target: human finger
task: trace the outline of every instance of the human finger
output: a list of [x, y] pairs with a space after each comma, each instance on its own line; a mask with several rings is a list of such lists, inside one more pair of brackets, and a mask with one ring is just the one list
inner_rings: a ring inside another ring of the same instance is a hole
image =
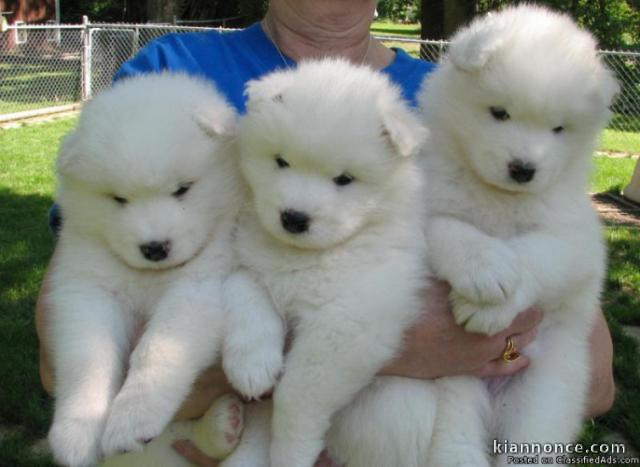
[[501, 359], [505, 351], [507, 344], [507, 339], [511, 338], [516, 350], [521, 351], [527, 347], [537, 337], [538, 331], [538, 325], [528, 330], [519, 334], [514, 334], [506, 336], [506, 337], [501, 334], [492, 338], [492, 359]]
[[173, 449], [186, 459], [186, 460], [195, 465], [201, 467], [216, 467], [220, 464], [217, 460], [213, 459], [205, 454], [199, 449], [189, 440], [177, 440], [172, 445]]

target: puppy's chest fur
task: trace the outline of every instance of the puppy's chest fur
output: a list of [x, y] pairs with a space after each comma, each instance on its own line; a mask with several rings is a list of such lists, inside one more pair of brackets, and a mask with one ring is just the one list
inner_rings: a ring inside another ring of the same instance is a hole
[[[295, 320], [304, 314], [338, 302], [352, 294], [351, 284], [358, 284], [363, 273], [370, 269], [377, 268], [389, 261], [399, 260], [407, 263], [407, 269], [419, 261], [410, 258], [415, 252], [415, 258], [419, 257], [422, 251], [420, 247], [411, 245], [411, 241], [418, 246], [418, 240], [394, 242], [377, 233], [368, 232], [362, 233], [342, 244], [327, 250], [307, 250], [286, 245], [270, 236], [260, 225], [255, 212], [249, 209], [241, 215], [236, 239], [236, 243], [240, 264], [252, 271], [258, 282], [268, 290], [276, 308], [281, 315], [288, 320]], [[407, 255], [405, 261], [397, 255]], [[417, 223], [414, 232], [420, 232]]]
[[453, 217], [473, 225], [485, 233], [496, 238], [509, 239], [533, 232], [547, 229], [551, 227], [557, 230], [583, 224], [586, 218], [592, 217], [592, 209], [586, 195], [569, 187], [555, 186], [543, 193], [510, 193], [487, 185], [480, 181], [468, 170], [435, 154], [429, 154], [430, 160], [423, 161], [428, 179], [426, 200], [429, 216], [441, 216]]
[[114, 256], [104, 245], [94, 239], [87, 239], [71, 235], [61, 238], [60, 267], [56, 269], [56, 274], [53, 279], [65, 284], [74, 277], [106, 291], [115, 298], [124, 310], [137, 315], [141, 318], [146, 318], [151, 315], [158, 302], [169, 293], [180, 293], [180, 288], [187, 285], [192, 286], [212, 287], [212, 293], [218, 294], [223, 278], [229, 274], [233, 267], [234, 257], [229, 248], [231, 241], [229, 232], [221, 232], [201, 250], [198, 255], [183, 265], [163, 270], [151, 270], [133, 269]]

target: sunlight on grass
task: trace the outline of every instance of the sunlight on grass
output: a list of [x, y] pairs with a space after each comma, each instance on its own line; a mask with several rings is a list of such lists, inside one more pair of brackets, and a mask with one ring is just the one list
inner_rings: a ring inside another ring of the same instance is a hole
[[415, 38], [420, 38], [421, 27], [419, 23], [408, 23], [410, 24], [396, 23], [384, 19], [380, 20], [374, 21], [371, 27], [371, 31], [375, 34], [380, 35], [400, 35]]
[[630, 153], [631, 154], [640, 154], [640, 132], [618, 131], [620, 130], [605, 129], [602, 135], [600, 145], [600, 149], [606, 151]]
[[591, 186], [590, 190], [595, 193], [611, 191], [617, 193], [630, 181], [637, 160], [633, 158], [613, 158], [600, 156], [592, 158], [594, 166], [591, 178]]

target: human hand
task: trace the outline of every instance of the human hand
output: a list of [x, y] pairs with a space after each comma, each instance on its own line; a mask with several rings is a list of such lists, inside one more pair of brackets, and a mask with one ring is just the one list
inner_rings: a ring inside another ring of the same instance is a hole
[[524, 355], [512, 362], [503, 362], [502, 355], [505, 349], [507, 337], [511, 337], [517, 349], [523, 349], [536, 337], [538, 326], [544, 316], [539, 308], [530, 308], [518, 314], [509, 327], [494, 336], [489, 336], [466, 332], [463, 327], [456, 324], [449, 301], [450, 286], [446, 282], [439, 281], [433, 283], [424, 293], [426, 310], [421, 320], [407, 331], [404, 352], [383, 369], [379, 374], [425, 379], [468, 374], [482, 377], [511, 375], [527, 367], [530, 361]]

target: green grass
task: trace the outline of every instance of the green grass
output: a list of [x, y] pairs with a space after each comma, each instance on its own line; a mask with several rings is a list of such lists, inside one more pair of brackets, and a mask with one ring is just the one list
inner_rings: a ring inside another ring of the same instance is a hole
[[604, 130], [601, 138], [600, 147], [601, 150], [606, 151], [634, 154], [640, 154], [640, 131], [635, 132], [616, 130], [609, 128]]
[[637, 161], [633, 158], [626, 158], [594, 157], [594, 169], [591, 178], [591, 192], [597, 193], [604, 192], [610, 192], [618, 194], [630, 181]]
[[[587, 425], [582, 439], [586, 442], [601, 442], [609, 431], [621, 432], [636, 450], [640, 449], [640, 378], [638, 345], [633, 339], [625, 334], [622, 325], [640, 325], [640, 232], [638, 228], [610, 225], [605, 225], [605, 235], [609, 251], [608, 272], [602, 299], [602, 304], [614, 342], [614, 371], [618, 392], [613, 409], [595, 422]], [[591, 179], [591, 191], [617, 193], [629, 182], [637, 160], [630, 158], [595, 157], [594, 162], [594, 172]]]
[[[77, 119], [69, 118], [0, 132], [0, 246], [0, 339], [4, 351], [0, 366], [0, 465], [33, 467], [51, 464], [49, 460], [30, 449], [34, 442], [45, 436], [51, 417], [51, 401], [41, 389], [38, 376], [37, 342], [33, 320], [33, 312], [39, 286], [54, 243], [46, 227], [46, 212], [52, 202], [54, 189], [53, 163], [61, 137], [72, 128]], [[615, 370], [619, 391], [614, 409], [607, 415], [585, 425], [584, 440], [601, 441], [609, 429], [620, 431], [636, 448], [640, 450], [640, 377], [638, 373], [638, 351], [633, 340], [623, 334], [622, 324], [640, 324], [640, 236], [637, 229], [626, 227], [607, 227], [606, 232], [610, 253], [610, 267], [603, 303], [615, 342]], [[596, 191], [615, 191], [628, 182], [635, 160], [627, 158], [614, 159], [599, 157], [595, 159], [596, 173], [592, 179], [591, 190]]]
[[372, 22], [371, 31], [377, 35], [396, 35], [414, 38], [420, 38], [421, 27], [419, 23], [408, 24], [398, 23], [383, 19]]
[[39, 287], [45, 267], [53, 247], [53, 240], [47, 229], [47, 210], [51, 204], [54, 186], [52, 165], [60, 139], [73, 125], [76, 120], [66, 119], [49, 123], [8, 130], [0, 130], [0, 218], [2, 222], [0, 229], [0, 329], [3, 354], [0, 370], [0, 425], [4, 428], [9, 427], [11, 432], [2, 435], [0, 442], [0, 465], [31, 466], [44, 465], [43, 457], [32, 454], [28, 447], [37, 439], [45, 436], [50, 421], [51, 401], [41, 389], [38, 376], [38, 347], [34, 329], [33, 312]]
[[0, 114], [11, 113], [72, 103], [80, 101], [80, 71], [79, 62], [71, 60], [57, 59], [35, 59], [31, 60], [14, 56], [2, 56], [0, 66]]

